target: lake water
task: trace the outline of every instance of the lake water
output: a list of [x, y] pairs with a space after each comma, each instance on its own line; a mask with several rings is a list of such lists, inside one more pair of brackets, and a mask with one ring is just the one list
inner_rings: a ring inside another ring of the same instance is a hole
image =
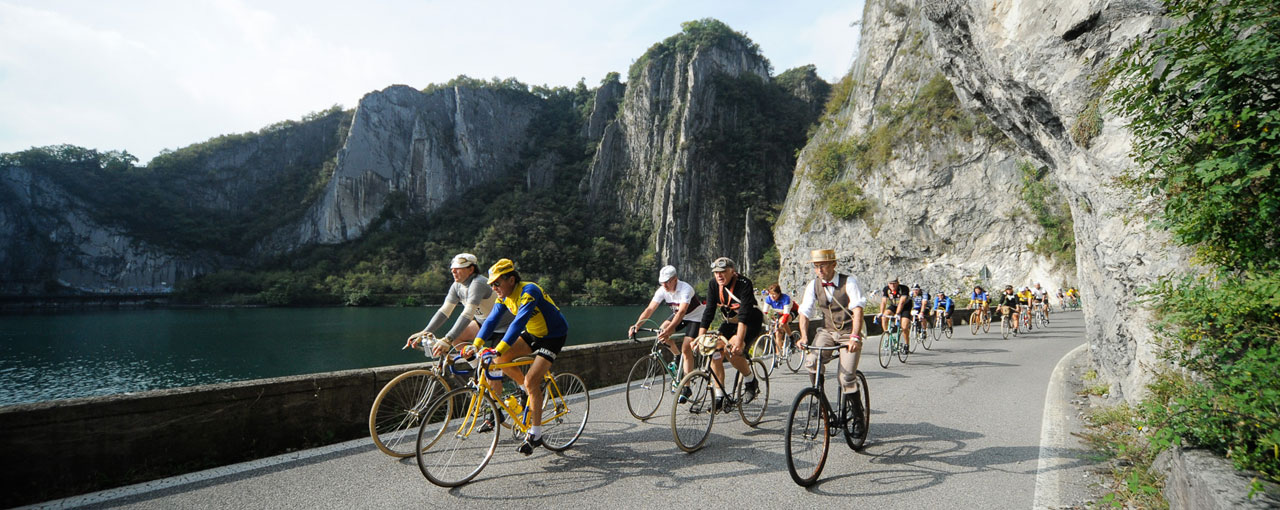
[[[423, 328], [437, 307], [417, 308], [282, 308], [182, 309], [89, 311], [24, 315], [0, 315], [0, 405], [151, 390], [243, 380], [412, 363], [423, 360], [422, 351], [400, 350], [407, 336]], [[564, 312], [570, 324], [569, 346], [621, 339], [643, 307], [565, 307]], [[438, 333], [447, 331], [452, 319]]]

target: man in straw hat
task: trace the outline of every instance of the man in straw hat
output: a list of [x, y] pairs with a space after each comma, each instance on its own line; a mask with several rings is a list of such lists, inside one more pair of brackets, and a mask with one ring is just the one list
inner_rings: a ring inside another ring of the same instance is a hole
[[[831, 347], [847, 341], [848, 350], [840, 351], [839, 380], [841, 388], [846, 394], [845, 401], [855, 405], [853, 416], [863, 417], [862, 400], [856, 393], [858, 389], [856, 375], [863, 342], [863, 308], [866, 302], [855, 277], [836, 273], [836, 251], [829, 249], [811, 250], [811, 259], [816, 277], [807, 284], [802, 294], [799, 319], [801, 336], [800, 345], [809, 345], [808, 324], [819, 310], [823, 316], [823, 322], [818, 328], [812, 343], [818, 347]], [[811, 374], [817, 374], [820, 367], [819, 353], [815, 351], [806, 356], [806, 366]]]

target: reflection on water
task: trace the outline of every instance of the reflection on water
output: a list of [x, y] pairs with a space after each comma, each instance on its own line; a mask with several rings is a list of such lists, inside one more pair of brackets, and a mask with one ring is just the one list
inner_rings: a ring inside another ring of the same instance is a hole
[[[399, 350], [407, 336], [423, 327], [436, 308], [313, 308], [309, 309], [236, 309], [101, 311], [27, 315], [0, 315], [0, 405], [161, 389], [222, 382], [411, 363], [422, 360], [421, 352]], [[566, 307], [565, 312], [570, 324], [569, 345], [621, 339], [642, 307]]]

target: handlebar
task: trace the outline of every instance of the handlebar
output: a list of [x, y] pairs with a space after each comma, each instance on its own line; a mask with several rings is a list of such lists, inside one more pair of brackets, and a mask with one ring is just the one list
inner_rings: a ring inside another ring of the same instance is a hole
[[798, 346], [803, 350], [826, 351], [836, 351], [842, 349], [847, 349], [848, 345], [844, 343], [835, 346], [831, 346], [819, 347], [806, 344], [802, 346]]

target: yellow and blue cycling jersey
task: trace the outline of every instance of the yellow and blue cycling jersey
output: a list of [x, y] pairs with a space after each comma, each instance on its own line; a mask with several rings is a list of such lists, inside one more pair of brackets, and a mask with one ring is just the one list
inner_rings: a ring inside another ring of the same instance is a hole
[[522, 282], [517, 285], [519, 290], [496, 302], [493, 310], [480, 329], [477, 338], [486, 338], [500, 322], [501, 318], [509, 314], [515, 316], [504, 336], [496, 347], [496, 351], [503, 352], [523, 333], [527, 333], [538, 339], [563, 337], [567, 335], [569, 325], [552, 299], [546, 295], [536, 283], [526, 283]]

